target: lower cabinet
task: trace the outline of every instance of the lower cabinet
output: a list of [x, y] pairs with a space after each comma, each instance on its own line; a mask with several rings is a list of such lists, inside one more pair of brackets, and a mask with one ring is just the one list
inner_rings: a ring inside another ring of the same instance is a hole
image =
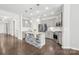
[[44, 33], [38, 34], [28, 33], [24, 36], [26, 37], [25, 40], [26, 42], [38, 48], [42, 48], [45, 44], [45, 34]]
[[62, 32], [56, 32], [54, 33], [57, 37], [58, 43], [62, 45]]
[[62, 45], [62, 32], [61, 31], [51, 32], [53, 31], [48, 31], [45, 33], [45, 37], [53, 40]]
[[53, 32], [52, 31], [48, 31], [45, 33], [45, 37], [48, 38], [53, 39]]

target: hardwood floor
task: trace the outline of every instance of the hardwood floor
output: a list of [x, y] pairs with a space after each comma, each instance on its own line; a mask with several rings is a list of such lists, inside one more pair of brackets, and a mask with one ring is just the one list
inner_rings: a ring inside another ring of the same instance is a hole
[[63, 49], [57, 44], [52, 40], [48, 39], [46, 39], [46, 44], [43, 48], [39, 49], [27, 43], [23, 40], [20, 40], [12, 36], [8, 35], [0, 34], [0, 54], [3, 55], [79, 55], [79, 51], [74, 50], [70, 49]]

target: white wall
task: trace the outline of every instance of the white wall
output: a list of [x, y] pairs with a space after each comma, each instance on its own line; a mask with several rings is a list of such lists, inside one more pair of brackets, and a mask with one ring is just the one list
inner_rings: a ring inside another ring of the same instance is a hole
[[70, 37], [71, 35], [70, 40], [71, 45], [70, 43], [71, 48], [79, 49], [79, 4], [73, 4], [72, 6], [71, 4], [70, 17]]
[[63, 48], [69, 48], [79, 50], [79, 26], [78, 28], [79, 24], [79, 4], [72, 4], [70, 5], [64, 5], [64, 13], [63, 17], [64, 15], [63, 20], [63, 29], [64, 27], [63, 32], [63, 42], [62, 40], [63, 44]]
[[63, 14], [63, 32], [62, 36], [63, 34], [62, 39], [62, 47], [65, 48], [70, 48], [70, 5], [66, 4], [64, 5]]

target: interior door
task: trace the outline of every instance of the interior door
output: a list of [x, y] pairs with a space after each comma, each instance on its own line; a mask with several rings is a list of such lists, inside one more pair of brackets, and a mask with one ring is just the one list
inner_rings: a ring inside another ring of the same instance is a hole
[[5, 24], [5, 23], [0, 22], [0, 34], [5, 34], [6, 33]]

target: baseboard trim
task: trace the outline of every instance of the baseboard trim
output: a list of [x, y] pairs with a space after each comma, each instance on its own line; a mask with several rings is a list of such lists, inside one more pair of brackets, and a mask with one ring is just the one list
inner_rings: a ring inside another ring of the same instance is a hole
[[77, 50], [79, 51], [79, 49], [77, 48], [72, 48], [70, 49]]
[[62, 47], [63, 49], [67, 49], [78, 50], [79, 52], [79, 49], [78, 48], [68, 47]]

